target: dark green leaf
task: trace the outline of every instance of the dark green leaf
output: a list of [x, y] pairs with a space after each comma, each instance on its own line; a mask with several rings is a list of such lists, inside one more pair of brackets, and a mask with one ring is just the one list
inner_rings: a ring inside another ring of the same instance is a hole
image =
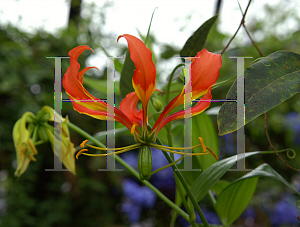
[[[253, 64], [244, 71], [245, 81], [245, 125], [262, 114], [270, 110], [294, 95], [300, 91], [300, 55], [291, 52], [283, 51], [278, 51], [267, 56], [270, 60], [264, 58]], [[227, 134], [237, 130], [236, 117], [236, 102], [225, 102], [222, 106], [218, 115], [219, 135]], [[227, 99], [236, 99], [236, 81], [230, 89], [227, 95]]]
[[126, 55], [125, 60], [121, 74], [120, 83], [120, 92], [123, 99], [128, 93], [135, 91], [134, 90], [132, 84], [132, 78], [134, 73], [135, 67], [134, 63], [133, 62], [130, 57], [129, 51], [127, 51]]
[[180, 53], [180, 56], [183, 57], [193, 57], [197, 55], [197, 51], [198, 52], [202, 49], [205, 42], [208, 34], [211, 28], [215, 22], [218, 16], [219, 15], [216, 15], [211, 18], [203, 23], [194, 33], [186, 42], [183, 48]]
[[192, 187], [191, 186], [191, 190], [194, 195], [197, 202], [199, 202], [207, 193], [211, 188], [237, 161], [250, 156], [261, 153], [259, 152], [246, 152], [248, 153], [239, 154], [236, 156], [232, 156], [230, 157], [217, 162], [212, 165], [204, 171], [201, 174], [195, 181]]
[[278, 181], [282, 183], [298, 194], [300, 197], [300, 192], [299, 192], [292, 186], [279, 174], [269, 165], [269, 164], [265, 163], [256, 168], [254, 171], [248, 173], [242, 177], [238, 179], [231, 184], [233, 184], [239, 181], [252, 177], [268, 177]]
[[229, 182], [224, 180], [220, 180], [218, 181], [212, 186], [211, 190], [215, 192], [217, 196], [218, 195], [223, 191], [224, 187], [225, 188], [231, 183]]
[[[213, 150], [216, 155], [219, 156], [219, 143], [216, 131], [215, 130], [214, 126], [209, 116], [204, 112], [192, 118], [192, 135], [193, 135], [192, 139], [193, 145], [199, 144], [199, 140], [198, 137], [202, 137], [204, 142], [206, 146]], [[202, 171], [206, 170], [207, 168], [217, 161], [213, 155], [209, 154], [207, 155], [199, 156], [195, 156], [197, 159], [200, 165]], [[193, 149], [194, 154], [195, 153], [203, 153], [203, 151], [202, 147], [198, 147]]]
[[218, 197], [216, 205], [216, 210], [221, 220], [224, 225], [230, 225], [240, 216], [247, 206], [250, 201], [255, 190], [256, 185], [259, 177], [268, 177], [278, 181], [282, 183], [294, 191], [300, 196], [300, 193], [275, 171], [272, 167], [265, 163], [256, 168], [254, 171], [248, 173], [242, 177], [236, 180], [229, 185], [225, 188], [223, 190]]
[[249, 178], [230, 185], [223, 190], [219, 196], [215, 208], [219, 217], [224, 226], [228, 226], [234, 222], [242, 213], [245, 209], [250, 201], [252, 197], [256, 187], [258, 179], [258, 177], [253, 178]]

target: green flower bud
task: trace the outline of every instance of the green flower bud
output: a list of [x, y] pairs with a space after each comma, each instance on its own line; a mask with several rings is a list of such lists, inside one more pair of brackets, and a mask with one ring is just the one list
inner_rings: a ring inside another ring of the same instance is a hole
[[162, 103], [159, 99], [153, 98], [152, 97], [152, 102], [154, 107], [156, 110], [156, 111], [160, 112], [163, 108], [163, 104]]
[[138, 159], [138, 165], [140, 180], [149, 180], [151, 175], [152, 169], [152, 152], [149, 146], [147, 145], [145, 145], [140, 148]]

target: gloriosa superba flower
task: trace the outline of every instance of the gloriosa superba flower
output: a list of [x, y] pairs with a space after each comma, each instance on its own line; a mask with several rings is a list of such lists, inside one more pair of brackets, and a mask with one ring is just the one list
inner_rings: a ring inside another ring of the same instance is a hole
[[[77, 60], [83, 51], [87, 49], [93, 51], [89, 46], [79, 46], [73, 49], [69, 52], [70, 60], [70, 66], [64, 76], [63, 81], [63, 85], [72, 102], [74, 109], [80, 113], [88, 115], [97, 119], [111, 121], [117, 121], [121, 123], [129, 129], [134, 137], [136, 144], [120, 148], [101, 148], [88, 145], [85, 140], [81, 145], [83, 149], [76, 155], [83, 154], [93, 156], [104, 156], [112, 154], [118, 154], [141, 147], [139, 154], [139, 170], [141, 180], [149, 179], [151, 175], [152, 163], [151, 151], [149, 146], [167, 152], [183, 154], [189, 154], [183, 152], [175, 151], [195, 148], [202, 145], [204, 153], [193, 153], [190, 155], [201, 155], [210, 153], [217, 157], [209, 148], [204, 145], [203, 141], [199, 136], [200, 144], [192, 147], [178, 148], [166, 147], [155, 143], [159, 131], [168, 123], [175, 120], [184, 118], [185, 114], [185, 110], [170, 114], [173, 109], [184, 103], [185, 99], [184, 96], [186, 91], [185, 86], [179, 95], [174, 98], [165, 108], [161, 113], [151, 130], [147, 129], [148, 120], [147, 115], [147, 106], [150, 98], [155, 91], [156, 69], [152, 59], [152, 53], [140, 39], [128, 34], [118, 36], [118, 40], [122, 37], [126, 39], [131, 58], [134, 63], [136, 68], [132, 80], [132, 84], [135, 91], [130, 93], [122, 100], [118, 109], [95, 97], [86, 90], [83, 85], [83, 76], [85, 72], [94, 67], [87, 67], [80, 71], [80, 66]], [[203, 96], [190, 110], [192, 117], [204, 111], [210, 105], [210, 101], [212, 97], [211, 90], [219, 76], [219, 70], [221, 66], [221, 56], [207, 51], [205, 48], [193, 58], [189, 73], [192, 79], [192, 84], [191, 101]], [[92, 154], [86, 153], [85, 145], [100, 150], [107, 151], [107, 154]], [[140, 99], [142, 106], [142, 110], [136, 108]], [[89, 101], [77, 101], [75, 100], [91, 100]], [[205, 152], [208, 148], [209, 153]]]

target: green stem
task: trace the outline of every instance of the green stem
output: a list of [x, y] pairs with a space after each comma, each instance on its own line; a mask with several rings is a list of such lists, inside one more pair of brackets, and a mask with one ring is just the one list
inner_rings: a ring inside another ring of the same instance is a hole
[[[177, 211], [180, 215], [188, 221], [189, 221], [189, 215], [179, 207], [170, 200], [148, 181], [144, 180], [145, 181], [141, 181], [144, 185], [148, 186], [159, 197], [168, 205], [173, 209]], [[70, 128], [87, 139], [93, 142], [97, 146], [105, 148], [105, 145], [83, 130], [77, 126], [70, 122], [67, 122], [68, 127]], [[115, 155], [115, 157], [116, 161], [120, 163], [124, 168], [138, 179], [139, 179], [139, 173], [129, 165], [121, 158], [117, 155]]]
[[[160, 171], [172, 166], [173, 165], [174, 165], [179, 162], [185, 157], [183, 155], [182, 157], [175, 161], [167, 165], [153, 171], [152, 171], [150, 175], [152, 175]], [[174, 158], [173, 159], [174, 161]]]
[[[173, 170], [181, 182], [184, 188], [187, 193], [187, 194], [196, 210], [202, 222], [205, 227], [209, 227], [209, 225], [207, 221], [204, 216], [202, 211], [194, 197], [187, 183], [182, 175], [180, 171], [176, 165], [174, 165], [172, 166]], [[171, 157], [165, 152], [163, 152], [163, 153], [167, 159], [169, 163], [172, 163], [173, 161]], [[159, 145], [163, 145], [159, 139], [157, 136], [156, 141]]]
[[40, 140], [36, 142], [35, 141], [34, 146], [37, 146], [44, 143], [44, 141]]
[[215, 207], [216, 203], [216, 200], [211, 190], [209, 190], [208, 193], [208, 195], [212, 205]]
[[37, 139], [37, 135], [39, 126], [35, 126], [32, 138], [33, 145], [35, 143]]
[[[182, 202], [186, 210], [190, 217], [194, 217], [195, 215], [193, 210], [191, 210], [187, 203], [186, 199], [181, 187], [180, 182], [176, 174], [174, 174], [175, 182], [177, 187], [176, 188], [176, 189], [178, 192]], [[171, 134], [171, 130], [172, 122], [166, 126], [167, 134], [168, 143], [169, 147], [173, 147], [173, 144]], [[176, 219], [177, 218], [172, 218], [171, 225], [173, 224], [174, 226]], [[171, 157], [174, 161], [175, 160], [174, 155], [175, 154], [171, 153]], [[177, 216], [177, 214], [174, 210], [174, 216]], [[183, 155], [182, 157], [184, 157]]]
[[186, 64], [182, 63], [178, 65], [177, 65], [173, 70], [169, 78], [169, 79], [166, 92], [166, 105], [168, 105], [169, 101], [170, 88], [171, 84], [174, 74], [177, 69], [178, 68], [185, 65]]

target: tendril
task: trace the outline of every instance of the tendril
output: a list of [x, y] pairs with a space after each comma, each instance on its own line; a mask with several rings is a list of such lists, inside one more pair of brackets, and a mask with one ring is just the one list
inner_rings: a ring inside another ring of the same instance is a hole
[[296, 153], [294, 149], [288, 149], [286, 154], [289, 159], [294, 159], [296, 157]]
[[273, 60], [267, 57], [261, 57], [256, 59], [252, 62], [251, 63], [247, 68], [248, 68], [259, 61], [262, 60], [266, 59], [270, 61], [272, 63], [270, 64], [264, 64], [266, 63], [262, 62], [266, 67], [271, 67], [273, 64]]

